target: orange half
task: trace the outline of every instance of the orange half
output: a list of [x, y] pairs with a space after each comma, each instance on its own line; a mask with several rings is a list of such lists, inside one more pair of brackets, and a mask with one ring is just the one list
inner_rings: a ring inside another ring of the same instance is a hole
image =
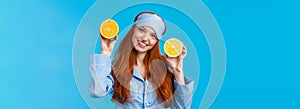
[[181, 41], [175, 38], [170, 38], [172, 39], [168, 39], [165, 43], [164, 46], [164, 50], [167, 55], [171, 57], [176, 57], [180, 55], [183, 49], [183, 45]]
[[99, 29], [101, 35], [106, 38], [109, 39], [114, 37], [118, 34], [119, 28], [119, 27], [116, 21], [115, 21], [111, 19], [108, 19], [104, 21], [101, 23], [100, 29], [99, 27], [100, 31]]

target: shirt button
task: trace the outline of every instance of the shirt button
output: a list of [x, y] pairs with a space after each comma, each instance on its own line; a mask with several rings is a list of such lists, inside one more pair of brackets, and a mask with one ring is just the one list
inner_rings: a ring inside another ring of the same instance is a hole
[[153, 103], [151, 102], [148, 102], [146, 103], [148, 107], [150, 105]]

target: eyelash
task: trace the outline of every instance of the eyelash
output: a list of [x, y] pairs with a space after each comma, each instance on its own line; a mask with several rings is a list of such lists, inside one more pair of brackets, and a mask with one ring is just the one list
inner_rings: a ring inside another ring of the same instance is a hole
[[139, 31], [144, 32], [145, 32], [145, 30], [140, 28], [139, 27]]
[[[139, 31], [144, 33], [146, 31], [144, 29], [140, 28], [139, 27]], [[152, 38], [156, 38], [156, 36], [155, 35], [151, 35]]]

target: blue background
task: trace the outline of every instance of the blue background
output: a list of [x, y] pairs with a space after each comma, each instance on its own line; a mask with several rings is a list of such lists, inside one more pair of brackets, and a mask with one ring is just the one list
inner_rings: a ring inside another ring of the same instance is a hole
[[[300, 63], [299, 35], [300, 15], [299, 2], [290, 0], [268, 0], [263, 1], [257, 0], [246, 1], [234, 0], [228, 0], [224, 1], [216, 0], [203, 0], [216, 19], [223, 33], [227, 51], [227, 70], [225, 79], [219, 95], [211, 108], [221, 109], [228, 108], [240, 109], [267, 108], [300, 108], [299, 104], [300, 92]], [[0, 1], [0, 52], [0, 108], [47, 108], [51, 109], [56, 108], [88, 108], [78, 92], [75, 82], [72, 69], [72, 49], [74, 36], [78, 25], [82, 17], [95, 0], [74, 1], [44, 0], [43, 1], [35, 0], [21, 1]]]

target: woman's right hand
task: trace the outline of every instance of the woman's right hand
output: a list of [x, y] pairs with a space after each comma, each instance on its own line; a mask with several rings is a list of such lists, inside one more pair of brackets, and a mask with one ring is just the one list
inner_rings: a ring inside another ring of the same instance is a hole
[[112, 40], [105, 38], [100, 34], [100, 41], [102, 49], [102, 50], [101, 54], [105, 54], [109, 56], [110, 56], [113, 50], [113, 48], [115, 44], [118, 39], [118, 35], [115, 36], [113, 40]]

